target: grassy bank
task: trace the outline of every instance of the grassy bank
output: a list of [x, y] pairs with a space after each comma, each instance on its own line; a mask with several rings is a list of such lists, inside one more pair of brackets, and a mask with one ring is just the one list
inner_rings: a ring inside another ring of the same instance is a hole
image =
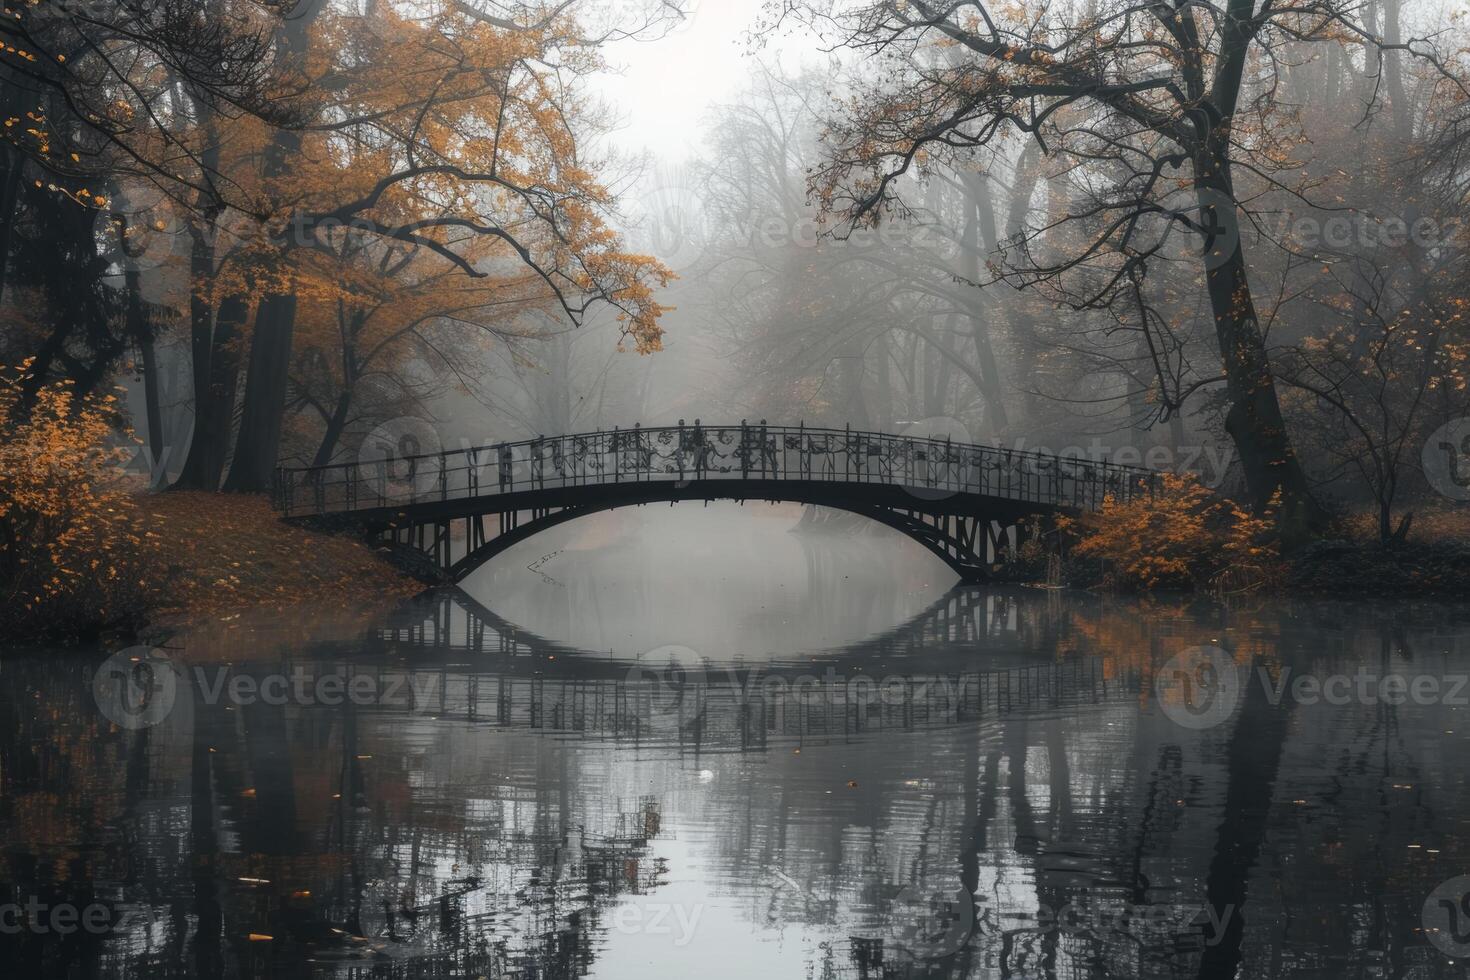
[[148, 614], [151, 624], [215, 619], [257, 609], [283, 609], [311, 605], [326, 611], [393, 601], [418, 593], [423, 587], [384, 562], [368, 545], [354, 538], [316, 532], [282, 523], [263, 496], [177, 492], [137, 495], [134, 499], [153, 545], [151, 558], [161, 583]]
[[1386, 545], [1379, 541], [1376, 518], [1370, 514], [1349, 514], [1337, 520], [1331, 537], [1310, 545], [1288, 559], [1285, 584], [1293, 593], [1320, 596], [1387, 598], [1416, 598], [1420, 597], [1465, 598], [1470, 595], [1470, 508], [1428, 508], [1417, 510], [1404, 541]]
[[23, 400], [20, 379], [0, 374], [0, 634], [0, 645], [108, 643], [178, 626], [196, 626], [253, 611], [302, 607], [316, 614], [396, 601], [419, 591], [419, 584], [390, 567], [363, 542], [282, 524], [263, 496], [202, 493], [145, 493], [125, 470], [129, 447], [116, 439], [117, 401], [110, 393], [76, 398], [69, 383], [46, 384], [28, 401]]

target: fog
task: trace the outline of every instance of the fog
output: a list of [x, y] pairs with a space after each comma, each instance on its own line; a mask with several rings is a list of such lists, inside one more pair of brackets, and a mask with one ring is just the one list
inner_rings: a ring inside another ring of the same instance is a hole
[[[1330, 499], [1373, 514], [1386, 541], [1417, 506], [1457, 492], [1467, 386], [1463, 331], [1465, 122], [1461, 30], [1453, 11], [1419, 0], [1314, 9], [1321, 32], [1272, 22], [1204, 106], [1202, 72], [1235, 63], [1228, 38], [1212, 28], [1198, 39], [1198, 65], [1095, 33], [1095, 5], [1049, 5], [981, 37], [963, 16], [915, 22], [908, 7], [843, 0], [588, 0], [551, 6], [496, 0], [392, 6], [318, 0], [296, 21], [222, 21], [210, 35], [220, 76], [183, 90], [110, 64], [53, 80], [86, 112], [141, 119], [114, 132], [30, 133], [17, 159], [5, 361], [37, 360], [26, 390], [67, 377], [86, 395], [120, 382], [138, 441], [132, 466], [158, 486], [265, 491], [276, 468], [350, 463], [384, 440], [426, 452], [636, 424], [760, 421], [922, 434], [1188, 473], [1264, 509], [1275, 496], [1319, 530]], [[443, 102], [435, 85], [392, 87], [417, 71], [453, 80], [467, 57], [484, 61], [473, 88]], [[51, 210], [62, 200], [108, 202], [58, 238]], [[168, 24], [134, 41], [165, 65], [178, 39]], [[37, 23], [37, 43], [87, 32], [64, 17]], [[284, 96], [280, 80], [300, 69], [306, 82]], [[66, 143], [78, 173], [52, 165]], [[517, 52], [496, 42], [495, 30], [529, 45]], [[526, 180], [497, 187], [503, 165]], [[80, 289], [60, 269], [87, 269]], [[1057, 79], [1036, 81], [1064, 53]], [[20, 180], [28, 166], [56, 179]]]

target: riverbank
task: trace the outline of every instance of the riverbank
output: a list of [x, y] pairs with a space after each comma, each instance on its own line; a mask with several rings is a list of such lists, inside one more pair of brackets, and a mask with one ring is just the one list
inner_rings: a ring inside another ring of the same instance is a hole
[[1372, 540], [1338, 538], [1312, 543], [1288, 561], [1284, 585], [1287, 591], [1296, 595], [1337, 598], [1361, 597], [1374, 599], [1415, 598], [1463, 599], [1470, 595], [1470, 546], [1463, 538], [1415, 539], [1388, 545]]
[[[1196, 594], [1223, 597], [1247, 594], [1292, 598], [1396, 600], [1400, 599], [1459, 600], [1470, 596], [1470, 509], [1445, 507], [1418, 511], [1403, 541], [1381, 542], [1374, 515], [1356, 512], [1339, 517], [1324, 538], [1286, 555], [1270, 544], [1232, 562], [1220, 562], [1218, 543], [1177, 559], [1181, 572], [1166, 589], [1128, 588], [1129, 579], [1118, 573], [1121, 565], [1135, 556], [1115, 550], [1100, 555], [1098, 549], [1079, 548], [1078, 525], [1059, 530], [1055, 525], [1041, 526], [1013, 559], [997, 568], [998, 580], [1035, 585], [1061, 586], [1099, 592]], [[1146, 527], [1131, 541], [1150, 561], [1161, 561], [1169, 549], [1161, 540], [1149, 541]], [[1084, 533], [1099, 535], [1118, 531], [1104, 519], [1090, 518]], [[1142, 525], [1122, 523], [1122, 528], [1137, 531]]]
[[225, 620], [247, 612], [311, 606], [325, 612], [379, 604], [391, 604], [422, 591], [422, 585], [394, 569], [367, 544], [349, 536], [322, 533], [282, 523], [264, 496], [181, 492], [137, 494], [133, 499], [151, 542], [149, 558], [159, 583], [146, 614], [148, 631]]
[[1450, 506], [1417, 508], [1403, 541], [1384, 543], [1379, 537], [1377, 515], [1362, 511], [1339, 516], [1328, 536], [1285, 558], [1281, 589], [1285, 594], [1316, 598], [1415, 599], [1463, 599], [1470, 594], [1470, 509]]

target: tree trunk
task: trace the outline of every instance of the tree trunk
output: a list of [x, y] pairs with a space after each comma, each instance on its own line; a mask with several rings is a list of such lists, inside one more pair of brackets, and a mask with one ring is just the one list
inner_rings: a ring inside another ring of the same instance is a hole
[[1249, 678], [1244, 685], [1243, 704], [1230, 739], [1226, 764], [1226, 793], [1214, 851], [1206, 876], [1206, 901], [1219, 921], [1224, 921], [1223, 933], [1211, 937], [1204, 948], [1197, 974], [1200, 980], [1230, 980], [1236, 976], [1242, 959], [1249, 883], [1267, 835], [1275, 786], [1290, 727], [1291, 698], [1273, 707], [1262, 685]]
[[[1023, 291], [1017, 290], [1008, 294], [1007, 321], [1010, 335], [1017, 348], [1013, 376], [1024, 380], [1020, 387], [1020, 413], [1023, 417], [1023, 428], [1035, 422], [1042, 415], [1042, 404], [1039, 392], [1038, 371], [1040, 338], [1029, 295]], [[1024, 231], [1034, 192], [1041, 175], [1041, 153], [1036, 141], [1028, 141], [1016, 163], [1005, 216], [1004, 237], [1010, 241]]]
[[264, 492], [270, 488], [277, 460], [297, 304], [295, 295], [272, 295], [263, 298], [257, 313], [247, 375], [247, 382], [238, 440], [225, 490], [233, 492]]
[[[953, 362], [940, 351], [926, 345], [924, 384], [925, 415], [929, 417], [949, 415], [949, 392], [953, 379]], [[957, 316], [952, 314], [945, 318], [945, 324], [940, 334], [949, 350], [956, 350], [958, 346]]]
[[863, 390], [867, 369], [865, 352], [860, 338], [850, 337], [843, 342], [842, 352], [835, 359], [838, 376], [838, 402], [842, 408], [843, 418], [856, 428], [868, 429], [870, 420]]
[[[1413, 137], [1414, 109], [1404, 83], [1403, 60], [1401, 52], [1394, 50], [1383, 52], [1385, 78], [1392, 106], [1393, 117], [1396, 134], [1406, 145]], [[1383, 38], [1388, 45], [1398, 45], [1402, 39], [1401, 16], [1401, 0], [1385, 0]]]
[[[276, 465], [285, 404], [286, 383], [291, 354], [298, 298], [293, 294], [270, 294], [261, 301], [252, 342], [238, 445], [225, 489], [236, 492], [266, 492], [270, 487]], [[310, 42], [308, 31], [325, 5], [323, 0], [304, 0], [296, 5], [278, 37], [278, 46], [284, 66], [303, 67]], [[264, 154], [262, 174], [268, 184], [286, 172], [287, 162], [301, 149], [300, 131], [279, 129]]]
[[[190, 221], [190, 349], [193, 389], [194, 415], [189, 447], [179, 477], [170, 489], [215, 490], [218, 486], [218, 473], [211, 480], [209, 462], [210, 444], [228, 436], [228, 426], [219, 424], [215, 417], [216, 406], [212, 391], [216, 357], [220, 348], [216, 335], [216, 322], [223, 318], [225, 302], [220, 302], [218, 311], [207, 297], [203, 287], [216, 275], [215, 226], [224, 208], [217, 198], [202, 188], [195, 199], [193, 209], [199, 217]], [[208, 99], [195, 97], [194, 101], [199, 120], [197, 125], [206, 140], [200, 163], [207, 172], [217, 172], [220, 163], [221, 144], [212, 107]]]
[[[249, 312], [247, 300], [242, 295], [228, 298], [220, 304], [213, 333], [206, 347], [205, 361], [207, 365], [204, 387], [195, 389], [195, 419], [190, 447], [183, 469], [172, 489], [218, 490], [226, 457], [238, 385], [240, 356], [238, 339]], [[199, 373], [196, 353], [195, 372], [196, 384]]]
[[149, 479], [149, 488], [156, 489], [166, 481], [169, 450], [164, 444], [164, 430], [160, 399], [160, 383], [154, 339], [150, 335], [139, 339], [140, 354], [142, 362], [148, 447]]
[[19, 153], [7, 150], [0, 154], [5, 163], [3, 172], [0, 176], [0, 304], [3, 302], [9, 264], [12, 232], [19, 195], [19, 189], [24, 163]]
[[216, 879], [219, 847], [214, 818], [216, 802], [213, 775], [214, 745], [223, 742], [223, 727], [215, 716], [215, 709], [200, 699], [194, 704], [196, 713], [191, 756], [189, 807], [190, 816], [189, 843], [192, 854], [192, 905], [190, 909], [195, 925], [192, 966], [194, 975], [205, 980], [214, 980], [224, 975], [224, 959], [221, 946], [224, 933], [224, 917]]
[[150, 488], [160, 482], [166, 465], [162, 416], [160, 405], [159, 378], [155, 346], [151, 326], [145, 322], [142, 307], [140, 272], [130, 268], [125, 274], [125, 285], [127, 292], [127, 314], [128, 332], [138, 347], [142, 364], [146, 425], [146, 441]]
[[[965, 293], [964, 305], [971, 324], [980, 375], [984, 381], [981, 392], [986, 408], [986, 424], [992, 436], [1004, 436], [1010, 425], [984, 301], [979, 288], [960, 285]], [[988, 199], [988, 185], [982, 174], [966, 173], [963, 179], [965, 190], [965, 219], [962, 235], [960, 263], [960, 274], [971, 282], [978, 282], [980, 278], [982, 248], [992, 248], [997, 244], [993, 212]], [[982, 243], [980, 226], [983, 219], [988, 233]]]
[[1392, 494], [1388, 493], [1380, 497], [1379, 504], [1379, 521], [1380, 543], [1386, 545], [1399, 542], [1406, 533], [1411, 516], [1404, 518], [1396, 532], [1393, 526], [1392, 517]]
[[339, 396], [331, 416], [327, 420], [324, 434], [312, 463], [313, 467], [322, 467], [330, 464], [341, 436], [345, 429], [347, 417], [351, 403], [351, 388], [347, 387]]
[[[0, 202], [0, 302], [3, 302], [8, 277], [12, 235], [20, 195], [21, 183], [26, 167], [26, 157], [11, 144], [0, 148]], [[28, 88], [13, 70], [6, 69], [0, 72], [0, 110], [6, 119], [22, 116], [24, 111], [23, 99]]]
[[[1276, 388], [1247, 275], [1242, 243], [1236, 238], [1215, 246], [1230, 253], [1223, 256], [1213, 251], [1207, 259], [1206, 281], [1231, 404], [1225, 427], [1236, 445], [1252, 501], [1257, 510], [1263, 510], [1280, 491], [1280, 524], [1289, 544], [1300, 544], [1322, 525], [1325, 515], [1314, 498], [1285, 427]], [[1214, 212], [1216, 202], [1234, 200], [1226, 162], [1218, 157], [1197, 168], [1196, 186], [1202, 208]], [[1216, 226], [1239, 228], [1237, 214], [1215, 215]]]
[[193, 389], [194, 417], [190, 444], [185, 462], [174, 489], [215, 489], [204, 485], [204, 455], [206, 419], [210, 411], [210, 396], [211, 359], [214, 345], [213, 328], [214, 311], [200, 290], [200, 283], [213, 275], [214, 267], [211, 230], [207, 224], [191, 228], [190, 276], [192, 285], [190, 299], [190, 343]]

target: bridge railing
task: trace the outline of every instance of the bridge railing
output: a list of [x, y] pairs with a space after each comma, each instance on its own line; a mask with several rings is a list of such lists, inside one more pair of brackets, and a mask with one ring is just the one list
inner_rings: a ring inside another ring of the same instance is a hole
[[640, 427], [532, 439], [421, 455], [395, 456], [391, 446], [365, 446], [358, 461], [321, 467], [277, 469], [273, 497], [276, 508], [287, 516], [335, 514], [554, 488], [627, 483], [744, 480], [817, 481], [898, 485], [934, 494], [973, 494], [1081, 510], [1096, 510], [1108, 496], [1124, 501], [1157, 492], [1159, 474], [1148, 470], [1089, 460], [934, 439], [853, 430], [749, 424], [745, 425]]

